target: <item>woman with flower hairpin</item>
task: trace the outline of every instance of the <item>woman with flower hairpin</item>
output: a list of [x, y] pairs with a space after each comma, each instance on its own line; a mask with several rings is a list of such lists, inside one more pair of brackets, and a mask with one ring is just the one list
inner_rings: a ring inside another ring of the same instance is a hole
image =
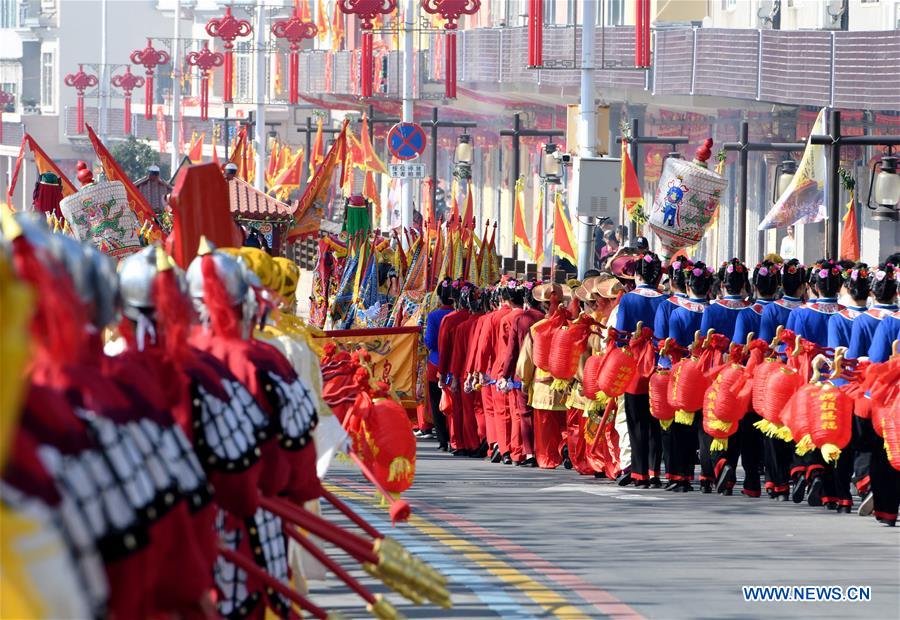
[[760, 320], [759, 331], [757, 335], [760, 339], [770, 342], [774, 338], [779, 326], [785, 327], [792, 311], [803, 304], [803, 297], [807, 275], [806, 267], [797, 258], [792, 258], [781, 265], [780, 274], [781, 278], [782, 296], [764, 308]]
[[868, 264], [862, 263], [856, 263], [852, 268], [843, 270], [842, 275], [843, 281], [841, 290], [848, 300], [852, 300], [852, 305], [848, 305], [839, 312], [831, 316], [828, 322], [828, 347], [850, 347], [851, 335], [858, 318], [867, 311], [867, 303], [871, 289]]
[[871, 308], [862, 313], [854, 323], [849, 344], [848, 357], [861, 357], [867, 354], [874, 335], [882, 320], [898, 310], [897, 300], [898, 292], [898, 283], [897, 278], [900, 273], [900, 268], [888, 262], [880, 264], [872, 275], [871, 290], [874, 299], [874, 303]]

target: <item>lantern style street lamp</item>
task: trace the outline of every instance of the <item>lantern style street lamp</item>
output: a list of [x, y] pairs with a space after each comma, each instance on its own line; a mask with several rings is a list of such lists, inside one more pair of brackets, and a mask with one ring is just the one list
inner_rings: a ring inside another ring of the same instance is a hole
[[889, 153], [873, 164], [870, 179], [867, 206], [872, 212], [872, 219], [876, 221], [900, 221], [900, 212], [898, 212], [898, 203], [900, 203], [900, 177], [897, 170], [897, 158]]
[[774, 173], [772, 203], [777, 203], [778, 199], [783, 195], [792, 181], [797, 171], [797, 163], [792, 159], [787, 159], [777, 164]]
[[471, 167], [473, 152], [471, 141], [471, 135], [464, 133], [458, 136], [458, 142], [455, 152], [455, 167], [454, 174], [458, 179], [465, 180], [471, 179]]
[[541, 164], [540, 177], [548, 184], [555, 185], [561, 183], [561, 165], [557, 154], [558, 148], [556, 144], [551, 142], [544, 145], [544, 151], [541, 160]]

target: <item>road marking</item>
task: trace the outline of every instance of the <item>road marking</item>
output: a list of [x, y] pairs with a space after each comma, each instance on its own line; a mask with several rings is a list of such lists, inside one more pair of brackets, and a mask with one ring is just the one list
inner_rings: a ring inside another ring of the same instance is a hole
[[602, 486], [570, 484], [559, 485], [537, 489], [541, 492], [564, 492], [571, 491], [607, 497], [615, 499], [637, 501], [667, 501], [672, 498], [662, 496], [645, 494], [633, 493], [626, 491]]
[[[548, 613], [563, 620], [586, 619], [590, 617], [579, 608], [569, 603], [566, 598], [526, 575], [495, 556], [485, 551], [484, 547], [459, 538], [444, 528], [413, 513], [408, 523], [420, 531], [456, 551], [489, 573], [519, 590]], [[368, 501], [373, 501], [370, 497], [349, 491], [342, 485], [334, 489], [335, 494], [347, 493]], [[499, 614], [503, 617], [508, 617], [508, 614]], [[398, 532], [397, 527], [390, 532]], [[485, 554], [490, 558], [485, 560]], [[464, 584], [470, 586], [469, 581]]]

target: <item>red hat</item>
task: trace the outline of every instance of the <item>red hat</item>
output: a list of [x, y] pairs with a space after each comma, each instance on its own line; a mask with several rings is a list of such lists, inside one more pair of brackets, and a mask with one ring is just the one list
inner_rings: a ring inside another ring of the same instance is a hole
[[349, 197], [349, 202], [348, 200], [350, 206], [359, 207], [366, 207], [366, 200], [362, 195], [358, 194], [354, 194]]

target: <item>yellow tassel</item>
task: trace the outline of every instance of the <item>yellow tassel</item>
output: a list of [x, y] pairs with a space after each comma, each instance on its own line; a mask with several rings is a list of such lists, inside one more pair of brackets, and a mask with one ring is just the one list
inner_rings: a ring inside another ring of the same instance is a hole
[[604, 410], [609, 400], [607, 396], [601, 392], [597, 394], [597, 398], [590, 402], [588, 410], [591, 411], [600, 411]]
[[726, 451], [728, 448], [728, 437], [723, 439], [714, 439], [711, 443], [710, 449], [712, 452], [721, 451]]
[[821, 452], [824, 459], [826, 463], [832, 463], [836, 462], [839, 458], [841, 454], [841, 449], [833, 444], [824, 444], [821, 448]]
[[796, 455], [803, 456], [811, 451], [815, 449], [815, 447], [813, 444], [809, 435], [804, 435], [797, 444], [795, 451]]
[[754, 423], [753, 426], [767, 436], [771, 436], [771, 429], [774, 425], [766, 419], [761, 419]]
[[550, 387], [552, 391], [562, 392], [566, 391], [572, 382], [572, 380], [563, 379], [555, 378], [551, 383]]
[[666, 420], [660, 420], [660, 425], [663, 430], [668, 430], [672, 424], [673, 423], [673, 419], [670, 419]]
[[676, 410], [675, 417], [674, 419], [676, 423], [691, 426], [692, 425], [695, 417], [695, 412], [688, 411], [679, 409], [680, 410]]
[[794, 440], [793, 435], [790, 429], [785, 426], [776, 426], [773, 432], [773, 436], [786, 442], [790, 442]]
[[717, 418], [711, 418], [708, 424], [710, 428], [721, 431], [726, 432], [730, 430], [734, 423], [729, 422], [725, 422]]
[[400, 456], [393, 458], [390, 464], [389, 471], [388, 481], [391, 482], [399, 480], [408, 480], [412, 471], [412, 466], [410, 462], [407, 458]]

